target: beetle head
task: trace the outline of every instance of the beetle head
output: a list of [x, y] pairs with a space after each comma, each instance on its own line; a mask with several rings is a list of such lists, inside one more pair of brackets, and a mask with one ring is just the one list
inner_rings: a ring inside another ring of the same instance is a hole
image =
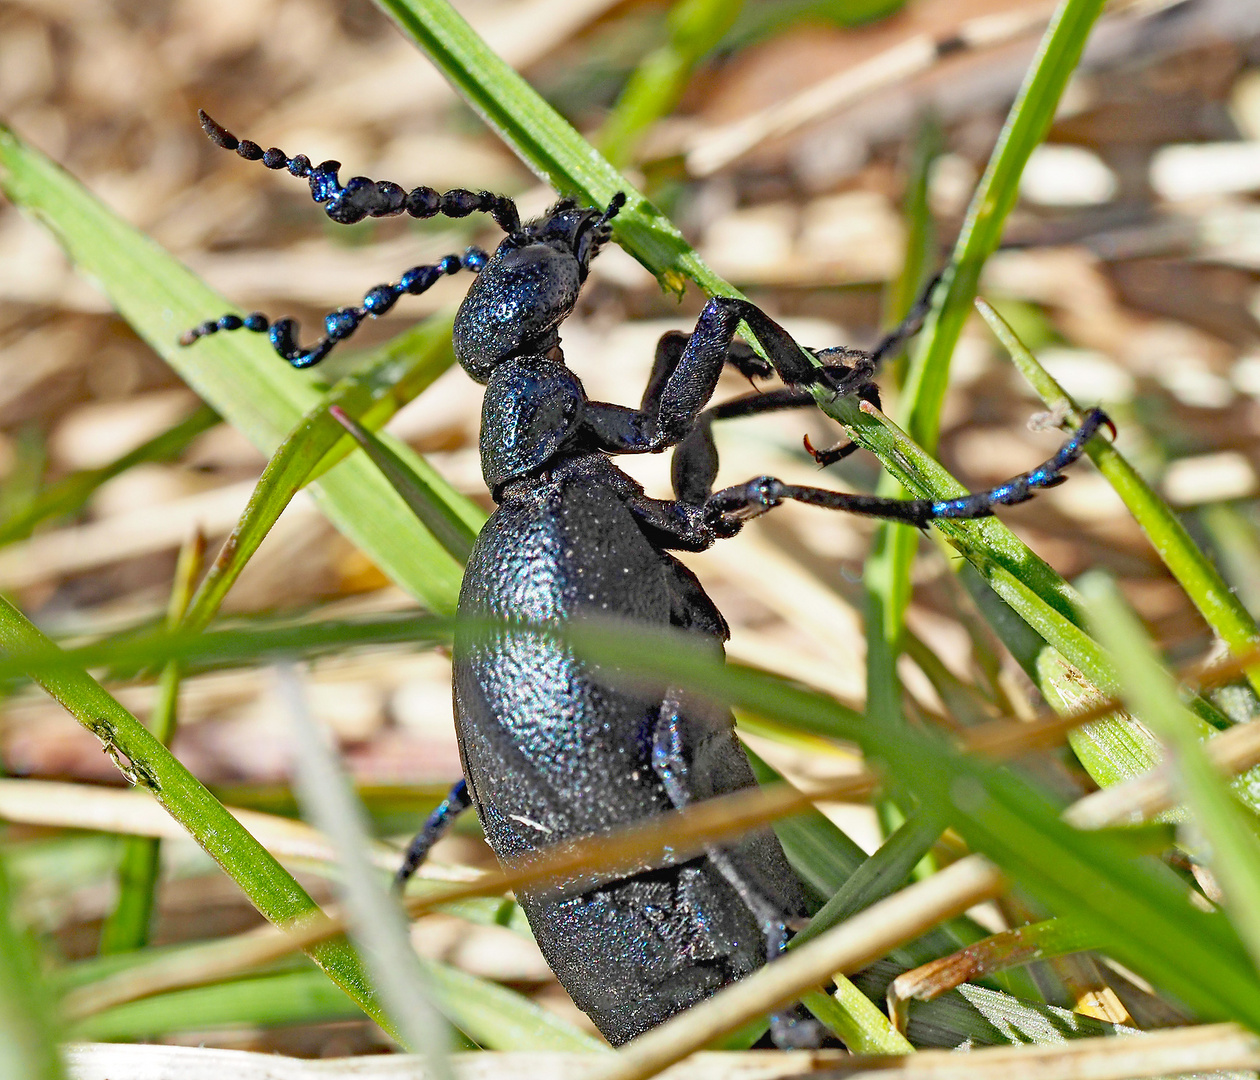
[[472, 378], [485, 384], [497, 366], [519, 355], [548, 356], [559, 346], [558, 325], [571, 314], [591, 261], [612, 234], [609, 223], [624, 203], [624, 196], [617, 194], [605, 210], [580, 208], [571, 200], [561, 200], [540, 217], [504, 239], [472, 285], [455, 319], [453, 340], [456, 358]]

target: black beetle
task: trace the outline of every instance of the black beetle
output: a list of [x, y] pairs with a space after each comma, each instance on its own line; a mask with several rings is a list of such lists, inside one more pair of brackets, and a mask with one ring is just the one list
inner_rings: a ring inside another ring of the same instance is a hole
[[[893, 500], [790, 485], [768, 476], [713, 493], [717, 464], [710, 424], [719, 419], [813, 404], [811, 385], [879, 401], [871, 380], [882, 358], [919, 327], [927, 299], [871, 353], [844, 348], [805, 353], [781, 327], [748, 301], [719, 297], [708, 301], [692, 333], [662, 338], [639, 409], [590, 400], [563, 360], [558, 334], [625, 198], [593, 210], [563, 199], [537, 220], [523, 224], [511, 199], [487, 192], [414, 190], [358, 177], [340, 185], [337, 161], [318, 165], [237, 139], [202, 113], [202, 125], [215, 144], [307, 180], [332, 220], [349, 224], [368, 216], [490, 213], [507, 234], [492, 257], [474, 247], [370, 290], [361, 305], [327, 315], [324, 338], [308, 349], [298, 345], [294, 320], [226, 315], [187, 332], [184, 344], [216, 331], [243, 328], [268, 333], [277, 352], [296, 367], [314, 365], [363, 321], [461, 268], [479, 273], [455, 318], [454, 353], [469, 375], [486, 386], [480, 438], [482, 473], [498, 507], [474, 543], [462, 586], [458, 612], [481, 619], [561, 622], [592, 613], [687, 632], [721, 657], [728, 627], [696, 578], [669, 550], [701, 551], [786, 499], [920, 525], [941, 518], [979, 518], [1057, 484], [1107, 417], [1095, 409], [1050, 461], [993, 489], [951, 500]], [[556, 843], [603, 833], [755, 782], [728, 711], [674, 688], [651, 694], [610, 685], [560, 643], [505, 629], [489, 637], [456, 634], [454, 650], [456, 723], [465, 775], [413, 842], [397, 879], [404, 882], [461, 810], [474, 805], [495, 855], [509, 863]], [[682, 864], [608, 881], [576, 896], [524, 889], [518, 895], [543, 954], [568, 992], [614, 1046], [641, 1034], [776, 956], [805, 910], [802, 888], [772, 831], [764, 828]], [[673, 447], [674, 500], [651, 499], [608, 456], [661, 451]], [[706, 408], [727, 363], [751, 378], [779, 374], [787, 387]], [[773, 1032], [780, 1045], [813, 1042], [819, 1029], [793, 1013], [774, 1018]], [[771, 358], [768, 363], [733, 337], [742, 319]], [[851, 445], [814, 454], [823, 464], [848, 454]]]

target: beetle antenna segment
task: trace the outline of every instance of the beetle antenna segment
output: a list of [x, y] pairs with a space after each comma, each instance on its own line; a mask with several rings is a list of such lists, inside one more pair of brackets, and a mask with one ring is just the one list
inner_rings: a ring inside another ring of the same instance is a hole
[[228, 314], [205, 322], [183, 334], [179, 340], [183, 347], [217, 332], [245, 329], [260, 333], [266, 332], [275, 351], [295, 368], [310, 367], [322, 360], [337, 343], [351, 336], [366, 317], [376, 318], [388, 312], [404, 294], [417, 295], [426, 291], [442, 277], [465, 269], [478, 274], [489, 257], [481, 248], [469, 247], [463, 255], [447, 255], [434, 264], [413, 267], [405, 272], [397, 282], [379, 285], [367, 291], [361, 306], [340, 308], [326, 315], [324, 320], [325, 336], [308, 349], [298, 345], [299, 324], [292, 318], [281, 318], [272, 323], [259, 311], [244, 317]]
[[203, 110], [198, 110], [198, 116], [204, 131], [213, 143], [248, 160], [260, 160], [271, 170], [286, 169], [293, 176], [308, 180], [313, 200], [324, 205], [328, 217], [339, 224], [354, 224], [368, 217], [389, 217], [405, 212], [414, 218], [425, 219], [440, 215], [457, 219], [477, 212], [488, 213], [506, 234], [520, 234], [520, 216], [512, 198], [485, 191], [475, 192], [464, 189], [453, 189], [441, 194], [428, 186], [418, 186], [409, 192], [391, 181], [376, 181], [360, 176], [352, 177], [343, 187], [337, 178], [341, 162], [330, 159], [314, 166], [306, 155], [289, 156], [276, 146], [265, 150], [259, 144], [238, 138], [215, 121]]
[[615, 217], [625, 205], [627, 200], [627, 195], [623, 192], [616, 192], [611, 199], [607, 207], [601, 216], [594, 224], [594, 229], [599, 229], [606, 225]]

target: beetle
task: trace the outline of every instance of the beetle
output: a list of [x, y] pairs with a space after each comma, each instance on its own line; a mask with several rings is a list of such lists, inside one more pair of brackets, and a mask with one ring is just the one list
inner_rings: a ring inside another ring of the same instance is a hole
[[[536, 220], [522, 223], [512, 199], [488, 192], [403, 187], [358, 176], [341, 185], [335, 160], [319, 164], [237, 138], [202, 113], [202, 126], [217, 145], [309, 181], [313, 198], [340, 224], [406, 212], [416, 217], [488, 213], [507, 234], [492, 256], [474, 247], [369, 290], [361, 304], [329, 313], [321, 340], [303, 348], [294, 320], [228, 314], [186, 332], [183, 344], [223, 330], [266, 332], [277, 353], [297, 368], [316, 364], [363, 322], [461, 269], [477, 274], [454, 320], [454, 352], [465, 372], [486, 386], [479, 441], [482, 471], [497, 508], [475, 541], [459, 597], [459, 615], [481, 620], [563, 623], [592, 613], [684, 633], [721, 658], [729, 628], [696, 577], [670, 552], [702, 550], [740, 530], [744, 522], [788, 500], [923, 526], [932, 520], [983, 517], [1058, 483], [1108, 417], [1095, 409], [1049, 461], [988, 491], [946, 500], [895, 500], [794, 485], [766, 476], [714, 492], [718, 461], [711, 430], [716, 420], [814, 404], [813, 387], [879, 402], [872, 380], [881, 360], [917, 329], [927, 309], [927, 294], [905, 322], [869, 352], [848, 348], [804, 351], [776, 322], [747, 300], [716, 296], [707, 302], [692, 333], [664, 336], [638, 408], [591, 400], [565, 362], [558, 335], [626, 197], [618, 194], [602, 209], [561, 200]], [[490, 635], [457, 631], [453, 648], [455, 716], [464, 775], [410, 846], [397, 879], [403, 883], [461, 811], [475, 806], [489, 844], [503, 863], [514, 863], [550, 845], [611, 830], [756, 783], [727, 710], [674, 687], [652, 691], [614, 685], [563, 644], [503, 627]], [[679, 864], [606, 881], [573, 896], [538, 888], [517, 893], [540, 948], [563, 986], [614, 1046], [641, 1034], [778, 955], [806, 912], [804, 892], [773, 832], [763, 828]], [[609, 459], [615, 455], [673, 450], [674, 499], [654, 499]], [[749, 378], [779, 375], [785, 387], [710, 407], [718, 378], [728, 364]], [[779, 1045], [815, 1043], [820, 1031], [797, 1011], [772, 1018], [772, 1032]], [[767, 351], [765, 360], [734, 337], [743, 320]], [[813, 453], [824, 465], [851, 452], [850, 445]]]

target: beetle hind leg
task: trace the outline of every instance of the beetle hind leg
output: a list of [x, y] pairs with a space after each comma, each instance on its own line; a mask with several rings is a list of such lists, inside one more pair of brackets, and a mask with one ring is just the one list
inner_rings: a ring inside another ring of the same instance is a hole
[[412, 840], [408, 846], [402, 863], [395, 876], [395, 888], [401, 891], [408, 880], [426, 859], [432, 847], [449, 829], [457, 817], [473, 804], [465, 779], [460, 779], [453, 787], [447, 797], [434, 809], [423, 828]]

